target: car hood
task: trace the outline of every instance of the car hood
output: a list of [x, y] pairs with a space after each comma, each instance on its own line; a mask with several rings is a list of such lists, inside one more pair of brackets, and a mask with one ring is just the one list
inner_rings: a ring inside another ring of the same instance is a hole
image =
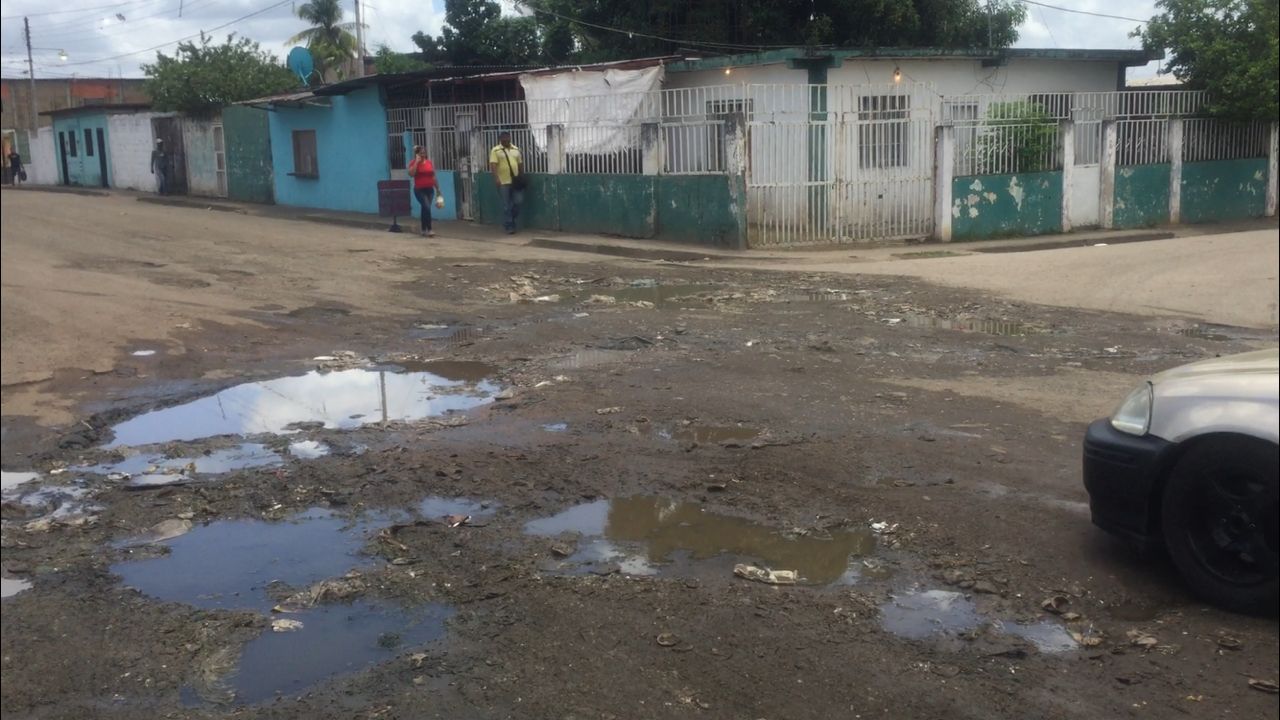
[[1155, 375], [1152, 379], [1153, 384], [1157, 385], [1168, 382], [1190, 380], [1201, 378], [1207, 379], [1217, 376], [1240, 376], [1244, 375], [1263, 376], [1280, 374], [1280, 349], [1273, 348], [1264, 350], [1204, 360], [1177, 367]]

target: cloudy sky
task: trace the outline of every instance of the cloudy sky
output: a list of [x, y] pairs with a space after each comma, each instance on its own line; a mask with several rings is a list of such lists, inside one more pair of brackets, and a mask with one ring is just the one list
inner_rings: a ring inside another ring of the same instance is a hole
[[[139, 65], [154, 58], [157, 46], [170, 51], [176, 41], [208, 30], [219, 40], [232, 31], [259, 41], [263, 47], [282, 57], [288, 49], [285, 40], [305, 26], [293, 14], [294, 6], [306, 0], [122, 0], [113, 4], [102, 0], [0, 0], [2, 68], [4, 77], [22, 77], [27, 65], [22, 30], [22, 16], [30, 16], [37, 77], [140, 76]], [[1139, 42], [1127, 36], [1137, 23], [1028, 5], [1028, 19], [1021, 29], [1019, 46], [1045, 48], [1137, 48]], [[370, 51], [384, 43], [397, 50], [414, 50], [410, 37], [417, 29], [437, 34], [443, 21], [443, 0], [369, 0], [364, 4]], [[1153, 12], [1154, 0], [1128, 0], [1124, 3], [1102, 0], [1044, 0], [1050, 4], [1077, 10], [1145, 18]], [[1132, 75], [1154, 75], [1155, 65], [1130, 71]], [[344, 0], [350, 20], [352, 0]]]

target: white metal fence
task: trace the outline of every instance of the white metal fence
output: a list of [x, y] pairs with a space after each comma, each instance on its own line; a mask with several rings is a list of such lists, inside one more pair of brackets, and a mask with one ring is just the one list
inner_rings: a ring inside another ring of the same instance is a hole
[[[439, 169], [462, 171], [465, 195], [472, 172], [485, 168], [499, 132], [508, 131], [522, 152], [527, 171], [581, 174], [717, 174], [745, 172], [749, 239], [752, 247], [787, 246], [926, 236], [933, 228], [934, 130], [940, 122], [955, 127], [954, 172], [955, 176], [1059, 171], [1067, 161], [1095, 172], [1075, 176], [1093, 178], [1102, 158], [1104, 121], [1115, 121], [1118, 165], [1169, 162], [1169, 119], [1184, 118], [1183, 158], [1189, 161], [1266, 156], [1269, 139], [1266, 124], [1236, 124], [1198, 118], [1205, 101], [1204, 93], [1180, 91], [991, 94], [943, 96], [924, 82], [882, 85], [722, 85], [617, 95], [433, 106], [417, 100], [388, 110], [388, 150], [393, 168], [404, 167], [403, 135], [410, 132], [415, 144], [425, 144]], [[740, 122], [745, 133], [743, 167], [731, 167], [726, 147], [733, 125]], [[1068, 119], [1074, 127], [1074, 153], [1062, 158], [1062, 125]]]

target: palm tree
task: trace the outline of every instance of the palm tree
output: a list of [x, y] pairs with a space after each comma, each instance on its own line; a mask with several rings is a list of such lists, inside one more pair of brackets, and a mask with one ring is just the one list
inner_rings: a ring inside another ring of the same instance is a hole
[[288, 39], [287, 44], [305, 43], [313, 56], [317, 72], [324, 78], [331, 71], [338, 76], [342, 75], [345, 64], [358, 53], [356, 36], [352, 33], [356, 28], [356, 22], [342, 22], [343, 9], [339, 0], [311, 0], [298, 8], [295, 14], [313, 26]]

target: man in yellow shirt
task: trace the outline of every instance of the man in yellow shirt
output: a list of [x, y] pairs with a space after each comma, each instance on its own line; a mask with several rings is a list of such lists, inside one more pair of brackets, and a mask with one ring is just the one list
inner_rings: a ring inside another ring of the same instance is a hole
[[503, 223], [506, 234], [514, 234], [525, 187], [525, 179], [522, 174], [522, 160], [519, 148], [512, 144], [510, 132], [502, 131], [499, 136], [499, 143], [489, 153], [489, 168], [495, 179], [499, 195], [504, 207]]

